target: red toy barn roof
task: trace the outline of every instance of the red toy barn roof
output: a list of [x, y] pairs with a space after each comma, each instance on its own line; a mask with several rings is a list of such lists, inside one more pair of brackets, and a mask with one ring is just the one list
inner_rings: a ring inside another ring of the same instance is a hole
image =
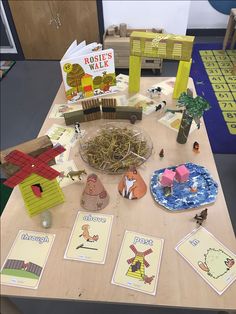
[[60, 173], [47, 165], [47, 161], [48, 162], [55, 157], [65, 151], [65, 148], [59, 145], [50, 149], [36, 157], [32, 157], [18, 150], [14, 150], [4, 158], [8, 163], [12, 163], [22, 168], [18, 172], [6, 180], [4, 184], [12, 188], [16, 186], [33, 173], [37, 174], [49, 180], [55, 179]]

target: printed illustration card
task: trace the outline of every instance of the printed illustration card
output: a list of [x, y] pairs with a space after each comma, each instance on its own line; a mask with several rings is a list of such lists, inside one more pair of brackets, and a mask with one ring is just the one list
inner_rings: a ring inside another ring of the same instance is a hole
[[132, 106], [136, 108], [141, 108], [143, 109], [143, 113], [147, 115], [155, 111], [155, 106], [157, 105], [156, 101], [155, 101], [150, 98], [140, 94], [137, 94], [128, 99], [128, 106]]
[[112, 284], [118, 285], [152, 295], [155, 295], [157, 286], [159, 272], [163, 247], [164, 240], [150, 236], [136, 233], [130, 231], [126, 231], [124, 237], [118, 258], [112, 280]]
[[79, 105], [75, 104], [71, 105], [67, 104], [54, 104], [54, 105], [50, 113], [49, 118], [59, 119], [63, 119], [64, 121], [64, 113], [76, 111], [82, 109], [82, 105], [78, 104]]
[[86, 212], [78, 212], [78, 214], [74, 225], [64, 257], [65, 259], [69, 259], [76, 260], [93, 263], [104, 264], [105, 262], [111, 231], [113, 216], [111, 215], [98, 214]]
[[[163, 115], [158, 121], [162, 124], [175, 131], [176, 132], [178, 132], [181, 122], [182, 116], [182, 114], [177, 112], [177, 113], [168, 112]], [[189, 134], [190, 133], [191, 134], [195, 129], [196, 131], [197, 127], [196, 123], [192, 123], [191, 126]]]
[[209, 232], [203, 227], [198, 227], [200, 228], [194, 230], [189, 234], [185, 238], [179, 242], [176, 248], [177, 252], [183, 256], [186, 260], [203, 279], [220, 295], [235, 281], [236, 277], [236, 255], [229, 250], [220, 242]]
[[55, 236], [54, 234], [43, 233], [39, 232], [31, 231], [20, 230], [6, 259], [2, 267], [1, 272], [1, 284], [22, 287], [26, 288], [37, 289], [45, 267]]
[[[53, 124], [46, 134], [50, 137], [51, 141], [55, 144], [55, 143], [59, 143], [63, 146], [74, 146], [78, 138], [76, 133], [75, 132], [74, 128], [56, 124]], [[83, 132], [84, 134], [85, 130], [81, 130], [81, 134]]]
[[71, 146], [67, 145], [63, 145], [66, 150], [59, 155], [55, 157], [56, 164], [62, 164], [69, 160], [70, 150], [71, 152]]
[[128, 75], [120, 74], [117, 76], [116, 77], [116, 83], [118, 91], [123, 91], [127, 89], [128, 87], [129, 81], [129, 77]]

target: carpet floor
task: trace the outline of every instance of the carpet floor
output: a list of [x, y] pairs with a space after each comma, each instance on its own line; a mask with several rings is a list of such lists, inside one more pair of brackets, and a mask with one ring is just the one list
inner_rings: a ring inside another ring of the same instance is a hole
[[234, 50], [223, 52], [222, 50], [222, 44], [195, 44], [193, 51], [193, 62], [190, 75], [193, 78], [197, 92], [197, 94], [205, 98], [211, 104], [211, 109], [204, 114], [204, 119], [206, 126], [208, 135], [213, 153], [220, 154], [236, 154], [236, 76], [232, 74], [233, 64], [236, 59], [236, 51]]

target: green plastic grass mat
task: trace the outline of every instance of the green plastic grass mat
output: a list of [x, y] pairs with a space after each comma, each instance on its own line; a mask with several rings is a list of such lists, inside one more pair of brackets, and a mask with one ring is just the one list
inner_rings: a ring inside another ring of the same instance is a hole
[[13, 189], [12, 189], [8, 187], [3, 184], [4, 180], [2, 178], [0, 181], [0, 215], [1, 215], [10, 196]]

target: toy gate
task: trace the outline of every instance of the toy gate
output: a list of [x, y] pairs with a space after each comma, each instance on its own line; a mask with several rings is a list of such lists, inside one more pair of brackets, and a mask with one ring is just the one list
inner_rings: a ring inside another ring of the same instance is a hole
[[179, 98], [180, 94], [186, 91], [192, 61], [191, 58], [194, 36], [183, 36], [168, 34], [163, 34], [147, 32], [141, 32], [133, 31], [130, 37], [130, 48], [129, 71], [129, 92], [138, 92], [140, 87], [141, 63], [141, 57], [156, 58], [178, 60], [180, 61], [177, 73], [175, 85], [173, 94], [173, 98], [175, 99]]

